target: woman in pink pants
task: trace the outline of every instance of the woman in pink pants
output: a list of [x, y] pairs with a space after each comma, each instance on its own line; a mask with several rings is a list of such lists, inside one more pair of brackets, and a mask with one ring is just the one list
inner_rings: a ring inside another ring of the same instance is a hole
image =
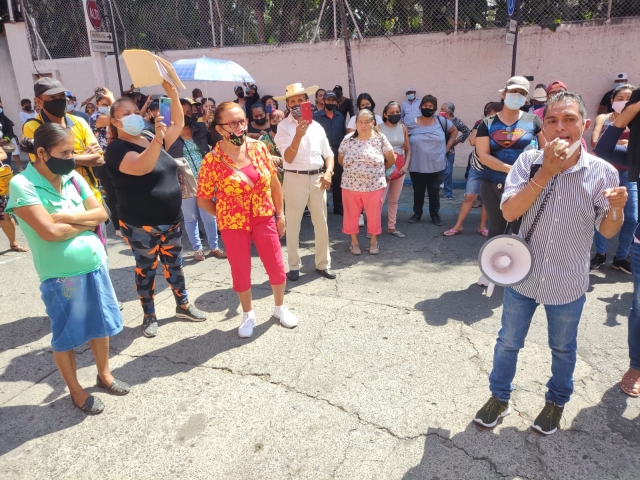
[[385, 107], [382, 114], [384, 122], [380, 125], [381, 131], [387, 138], [392, 146], [396, 155], [395, 168], [388, 181], [388, 186], [384, 193], [389, 195], [388, 210], [388, 233], [400, 238], [405, 238], [404, 234], [395, 228], [396, 222], [399, 198], [401, 194], [406, 173], [408, 172], [411, 156], [410, 146], [407, 129], [404, 124], [399, 123], [401, 115], [400, 105], [396, 101], [391, 101]]
[[352, 254], [361, 255], [358, 239], [358, 220], [363, 207], [367, 215], [367, 231], [371, 235], [370, 254], [378, 254], [379, 250], [377, 236], [382, 233], [381, 222], [381, 216], [384, 194], [387, 184], [384, 171], [396, 162], [393, 148], [385, 136], [374, 129], [374, 115], [369, 109], [361, 109], [357, 115], [356, 120], [356, 131], [347, 135], [340, 145], [338, 159], [344, 170], [341, 183], [343, 198], [343, 232], [351, 236], [351, 244], [349, 248]]

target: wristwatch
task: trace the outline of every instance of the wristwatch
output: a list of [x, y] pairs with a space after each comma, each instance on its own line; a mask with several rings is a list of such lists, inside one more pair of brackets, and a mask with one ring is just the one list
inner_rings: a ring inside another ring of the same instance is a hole
[[330, 169], [326, 169], [326, 172], [331, 174], [332, 177], [334, 173], [334, 171]]

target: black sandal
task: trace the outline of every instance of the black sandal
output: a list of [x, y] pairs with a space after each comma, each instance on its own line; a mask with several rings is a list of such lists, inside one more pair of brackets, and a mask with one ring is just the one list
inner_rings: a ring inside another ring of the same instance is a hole
[[105, 407], [100, 399], [91, 395], [90, 395], [82, 406], [80, 406], [71, 398], [73, 405], [84, 413], [88, 415], [97, 415], [103, 412]]
[[97, 379], [97, 386], [107, 390], [111, 393], [115, 395], [122, 396], [127, 394], [130, 392], [131, 386], [126, 383], [116, 379], [112, 382], [109, 386], [103, 383], [98, 374]]

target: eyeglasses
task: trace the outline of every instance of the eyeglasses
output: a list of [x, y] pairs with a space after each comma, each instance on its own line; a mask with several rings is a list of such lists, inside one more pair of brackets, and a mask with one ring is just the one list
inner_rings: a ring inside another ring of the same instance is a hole
[[218, 124], [220, 126], [229, 126], [233, 129], [238, 129], [236, 128], [242, 127], [246, 125], [247, 121], [245, 118], [244, 120]]

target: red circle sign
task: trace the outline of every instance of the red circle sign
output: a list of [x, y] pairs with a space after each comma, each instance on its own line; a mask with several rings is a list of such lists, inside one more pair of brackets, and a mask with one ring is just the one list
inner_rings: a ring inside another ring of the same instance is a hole
[[87, 0], [87, 12], [91, 25], [98, 31], [101, 27], [101, 18], [99, 10], [95, 0]]

